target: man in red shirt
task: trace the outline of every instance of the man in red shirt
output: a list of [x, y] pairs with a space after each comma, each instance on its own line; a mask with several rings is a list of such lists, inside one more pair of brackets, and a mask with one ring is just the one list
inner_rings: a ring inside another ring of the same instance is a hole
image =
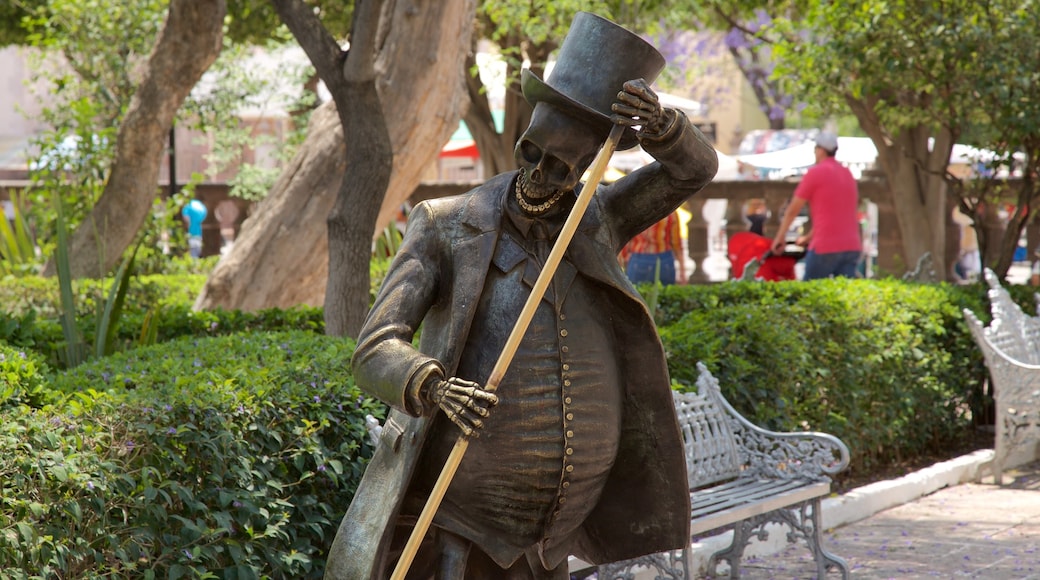
[[798, 239], [798, 246], [808, 243], [803, 280], [810, 280], [834, 276], [855, 277], [857, 265], [861, 254], [860, 230], [858, 216], [858, 193], [856, 181], [850, 171], [835, 160], [838, 145], [837, 138], [833, 133], [821, 132], [815, 140], [816, 163], [801, 180], [785, 212], [780, 226], [772, 245], [773, 252], [780, 254], [786, 242], [786, 233], [803, 207], [808, 203], [812, 228], [810, 233]]

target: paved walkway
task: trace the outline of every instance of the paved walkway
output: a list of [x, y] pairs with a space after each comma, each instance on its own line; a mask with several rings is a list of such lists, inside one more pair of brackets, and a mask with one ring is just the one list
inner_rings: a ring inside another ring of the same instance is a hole
[[[996, 486], [990, 476], [978, 483], [965, 483], [944, 488], [906, 503], [877, 512], [864, 519], [837, 527], [825, 534], [825, 544], [828, 550], [846, 559], [853, 579], [976, 578], [990, 580], [1040, 580], [1040, 461], [1005, 472], [1004, 485]], [[745, 559], [741, 577], [748, 580], [771, 579], [809, 579], [817, 577], [807, 548], [789, 547], [778, 553]], [[827, 578], [839, 578], [833, 571]]]

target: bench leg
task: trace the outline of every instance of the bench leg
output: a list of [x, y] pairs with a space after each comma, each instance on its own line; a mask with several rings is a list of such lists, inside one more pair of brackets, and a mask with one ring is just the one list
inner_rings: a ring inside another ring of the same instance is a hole
[[794, 544], [799, 538], [804, 539], [814, 558], [817, 568], [817, 579], [822, 580], [826, 577], [828, 569], [838, 568], [844, 580], [849, 578], [848, 565], [844, 559], [829, 552], [822, 546], [821, 499], [816, 498], [792, 507], [778, 510], [743, 520], [734, 526], [733, 541], [729, 547], [712, 555], [708, 563], [707, 571], [711, 577], [717, 576], [717, 567], [720, 560], [726, 560], [730, 568], [730, 579], [740, 579], [740, 563], [745, 549], [753, 537], [762, 542], [769, 538], [764, 526], [769, 523], [786, 524], [790, 529], [787, 540]]
[[[822, 538], [821, 500], [817, 498], [811, 501], [811, 531], [804, 535], [817, 565], [817, 577], [821, 580], [825, 578], [829, 568], [838, 568], [844, 580], [849, 579], [849, 571], [847, 563], [844, 559], [826, 550], [823, 545]], [[803, 510], [802, 517], [804, 522], [805, 515]]]
[[[720, 560], [725, 560], [729, 565], [731, 579], [738, 579], [740, 575], [740, 565], [745, 547], [749, 544], [752, 535], [757, 536], [760, 542], [768, 538], [768, 534], [757, 521], [758, 517], [735, 523], [733, 530], [733, 540], [728, 548], [716, 552], [710, 557], [707, 567], [708, 574], [712, 577], [717, 577], [717, 567]], [[752, 532], [756, 527], [760, 527], [757, 532]]]

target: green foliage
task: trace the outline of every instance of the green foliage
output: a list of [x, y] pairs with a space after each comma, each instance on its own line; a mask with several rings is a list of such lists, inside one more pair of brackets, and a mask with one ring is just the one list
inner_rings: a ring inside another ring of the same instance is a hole
[[[255, 48], [233, 43], [231, 37], [225, 37], [222, 53], [209, 71], [214, 83], [207, 91], [198, 91], [184, 106], [184, 116], [194, 128], [206, 133], [211, 140], [211, 150], [207, 157], [207, 177], [211, 178], [233, 168], [236, 173], [229, 179], [230, 195], [252, 201], [264, 199], [279, 175], [281, 165], [294, 154], [306, 131], [306, 112], [313, 109], [317, 102], [317, 93], [305, 89], [306, 81], [315, 74], [310, 63], [297, 64], [288, 59], [292, 46], [284, 41], [271, 41], [262, 46], [269, 60], [257, 60]], [[294, 118], [290, 136], [268, 131], [262, 127], [277, 127], [274, 115], [280, 110], [302, 113]], [[248, 107], [256, 123], [244, 123], [240, 113]], [[261, 159], [258, 152], [263, 150], [272, 151], [269, 159]], [[246, 155], [251, 152], [258, 157], [252, 162], [248, 161]], [[293, 95], [287, 97], [287, 78]], [[192, 181], [200, 180], [203, 175], [196, 175]]]
[[[285, 41], [291, 39], [291, 35], [281, 23], [273, 4], [266, 0], [228, 0], [228, 19], [227, 36], [238, 42], [246, 44], [262, 44], [272, 39]], [[347, 38], [352, 23], [354, 2], [344, 2], [336, 0], [307, 0], [307, 4], [313, 7], [320, 19], [324, 28], [337, 39]]]
[[[55, 262], [61, 301], [61, 311], [59, 319], [65, 339], [63, 347], [56, 352], [64, 367], [74, 367], [93, 357], [100, 357], [112, 354], [123, 311], [127, 290], [130, 284], [137, 247], [124, 259], [119, 268], [102, 307], [96, 310], [95, 323], [96, 330], [93, 351], [89, 351], [77, 324], [77, 314], [72, 287], [73, 280], [70, 271], [66, 226], [61, 199], [55, 196], [58, 219], [57, 223], [58, 231]], [[141, 336], [151, 336], [150, 332]]]
[[[12, 316], [22, 316], [33, 313], [41, 319], [56, 318], [61, 310], [57, 279], [37, 276], [0, 277], [0, 309]], [[206, 276], [202, 274], [186, 273], [166, 276], [154, 275], [135, 276], [130, 283], [127, 296], [128, 310], [143, 309], [150, 304], [157, 304], [161, 306], [182, 305], [190, 306], [205, 284]], [[106, 285], [105, 280], [79, 279], [73, 286], [74, 300], [78, 319], [87, 317], [99, 308], [98, 297], [103, 295]]]
[[350, 342], [311, 333], [255, 333], [208, 339], [188, 339], [108, 357], [55, 376], [54, 389], [68, 396], [41, 410], [23, 406], [0, 410], [0, 444], [6, 451], [0, 458], [0, 510], [0, 576], [7, 578], [53, 577], [220, 578], [321, 578], [326, 553], [372, 451], [363, 423], [366, 413], [382, 417], [383, 407], [361, 397], [343, 366], [353, 350]]
[[962, 435], [983, 414], [980, 384], [986, 372], [961, 315], [961, 307], [977, 303], [976, 290], [943, 285], [915, 285], [892, 280], [873, 281], [836, 279], [806, 283], [731, 282], [710, 287], [666, 287], [660, 299], [663, 325], [660, 329], [673, 378], [689, 386], [696, 378], [695, 362], [702, 360], [719, 379], [726, 397], [753, 422], [779, 430], [810, 429], [836, 434], [853, 449], [853, 469], [869, 468], [934, 452]]
[[45, 0], [21, 0], [14, 2], [6, 2], [0, 3], [0, 47], [11, 45], [24, 45], [27, 41], [28, 32], [22, 24], [24, 19], [30, 15], [30, 11], [36, 9], [37, 5], [45, 4]]
[[57, 211], [57, 246], [55, 256], [55, 261], [61, 301], [61, 311], [59, 320], [64, 336], [64, 347], [58, 353], [65, 366], [75, 366], [85, 361], [88, 356], [85, 343], [77, 326], [75, 306], [72, 289], [72, 277], [70, 271], [70, 263], [68, 254], [67, 229], [62, 200], [55, 194], [55, 204]]
[[[109, 352], [119, 352], [141, 345], [165, 342], [188, 336], [201, 337], [228, 336], [236, 333], [272, 330], [300, 330], [319, 334], [324, 332], [323, 312], [320, 308], [301, 306], [289, 309], [266, 309], [254, 312], [233, 310], [193, 311], [192, 305], [206, 279], [199, 275], [178, 276], [147, 276], [133, 278], [128, 281], [120, 323], [114, 333], [108, 331], [105, 348]], [[0, 312], [0, 337], [15, 346], [33, 348], [55, 367], [64, 367], [65, 336], [59, 321], [60, 313], [58, 293], [54, 279], [28, 278], [0, 280], [0, 299], [8, 312]], [[112, 295], [112, 284], [106, 289], [103, 281], [78, 280], [73, 290], [76, 316], [76, 328], [82, 335], [84, 344], [96, 344], [102, 333], [97, 313], [105, 308], [106, 297]], [[15, 307], [7, 310], [8, 303]]]
[[39, 50], [32, 52], [30, 89], [38, 93], [45, 105], [37, 119], [50, 129], [32, 142], [39, 155], [30, 161], [31, 177], [36, 185], [30, 207], [45, 256], [49, 254], [56, 218], [50, 203], [51, 196], [57, 194], [63, 199], [69, 223], [74, 227], [86, 216], [104, 189], [114, 152], [116, 130], [136, 89], [135, 72], [148, 55], [164, 19], [167, 1], [161, 0], [137, 0], [128, 3], [109, 0], [47, 0], [28, 7], [32, 15], [25, 20], [29, 44]]
[[22, 196], [15, 192], [11, 192], [11, 198], [13, 209], [13, 228], [6, 218], [0, 220], [0, 276], [7, 275], [38, 272], [40, 264], [30, 226], [25, 216], [22, 201]]
[[34, 351], [24, 348], [13, 347], [6, 343], [3, 335], [0, 335], [0, 410], [21, 405], [40, 406], [44, 398], [47, 385], [45, 378], [49, 371], [47, 366]]

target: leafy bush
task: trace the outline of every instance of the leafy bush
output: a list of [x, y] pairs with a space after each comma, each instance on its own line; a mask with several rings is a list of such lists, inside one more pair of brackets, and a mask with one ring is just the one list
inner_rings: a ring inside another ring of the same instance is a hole
[[[255, 312], [245, 312], [234, 310], [192, 311], [194, 300], [205, 281], [204, 277], [196, 275], [144, 276], [131, 279], [118, 331], [114, 339], [115, 351], [127, 350], [147, 341], [142, 339], [142, 332], [151, 325], [156, 330], [150, 342], [164, 342], [187, 336], [221, 336], [247, 331], [270, 330], [308, 330], [318, 333], [324, 333], [324, 320], [322, 308], [302, 306], [289, 309], [267, 309]], [[0, 280], [0, 299], [6, 313], [0, 311], [0, 338], [15, 346], [32, 347], [54, 366], [62, 368], [61, 357], [66, 338], [58, 321], [59, 301], [57, 280], [35, 277]], [[96, 340], [98, 318], [96, 312], [104, 307], [104, 295], [110, 288], [92, 280], [77, 280], [74, 286], [78, 326], [87, 344]]]
[[[57, 318], [61, 310], [59, 291], [57, 279], [38, 276], [7, 276], [0, 279], [0, 310], [10, 315], [18, 316], [34, 311], [40, 319]], [[128, 309], [137, 309], [145, 311], [154, 306], [161, 307], [172, 305], [191, 305], [207, 280], [205, 275], [196, 274], [174, 275], [135, 276], [130, 283], [126, 300]], [[74, 298], [80, 317], [88, 317], [101, 308], [111, 282], [86, 279], [78, 279], [73, 284]]]
[[344, 369], [352, 350], [351, 342], [307, 332], [262, 333], [178, 341], [95, 360], [53, 377], [53, 404], [37, 410], [23, 405], [0, 410], [0, 505], [0, 577], [320, 578], [332, 534], [350, 502], [371, 451], [364, 425], [365, 413], [382, 417], [383, 407], [363, 398]]
[[49, 371], [47, 366], [35, 352], [24, 348], [16, 348], [9, 345], [0, 338], [0, 409], [22, 405], [39, 405], [43, 401], [46, 383], [45, 378]]
[[667, 319], [677, 319], [679, 305], [697, 305], [672, 324], [660, 328], [673, 378], [684, 384], [693, 384], [696, 361], [703, 361], [718, 378], [727, 398], [748, 418], [761, 425], [780, 430], [809, 429], [825, 431], [841, 437], [853, 451], [853, 468], [868, 468], [933, 452], [961, 436], [981, 411], [977, 394], [985, 370], [959, 310], [969, 300], [949, 286], [904, 284], [898, 281], [829, 280], [810, 283], [771, 283], [737, 282], [683, 292], [669, 289], [660, 307]]

